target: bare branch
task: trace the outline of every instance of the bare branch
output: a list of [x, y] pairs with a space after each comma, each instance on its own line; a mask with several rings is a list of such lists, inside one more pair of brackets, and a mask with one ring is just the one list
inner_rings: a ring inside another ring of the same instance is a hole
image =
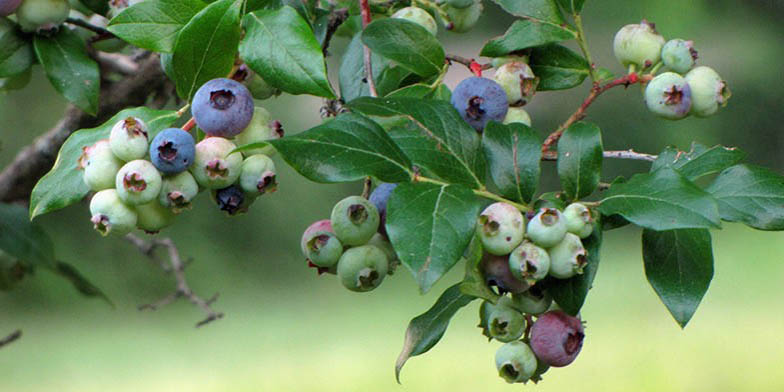
[[[364, 58], [365, 78], [368, 84], [370, 93], [372, 97], [379, 97], [373, 76], [371, 55], [371, 51], [367, 45], [363, 45], [364, 53]], [[371, 21], [371, 14], [368, 0], [358, 0], [360, 5], [363, 30]]]
[[1, 339], [0, 340], [0, 348], [1, 348], [19, 339], [22, 335], [22, 331], [20, 330], [16, 330], [9, 335]]
[[[140, 250], [139, 251], [160, 265], [165, 272], [171, 272], [176, 280], [176, 291], [160, 300], [156, 302], [139, 306], [139, 310], [155, 310], [172, 303], [181, 298], [185, 298], [194, 305], [200, 308], [207, 314], [206, 318], [197, 323], [196, 327], [202, 326], [214, 321], [222, 318], [225, 314], [213, 310], [211, 306], [218, 298], [218, 293], [205, 300], [193, 292], [188, 283], [184, 272], [189, 262], [182, 259], [176, 246], [170, 238], [144, 240], [132, 234], [128, 234], [125, 238]], [[168, 257], [168, 264], [155, 253], [158, 248], [166, 248]]]
[[[656, 160], [658, 156], [654, 155], [645, 153], [639, 153], [629, 149], [630, 150], [612, 151], [603, 151], [603, 157], [606, 158], [617, 159], [636, 160], [652, 162]], [[542, 156], [542, 160], [549, 161], [554, 161], [558, 159], [558, 151], [549, 150], [544, 152]]]
[[68, 23], [91, 31], [101, 35], [108, 35], [115, 36], [110, 31], [102, 27], [97, 26], [90, 23], [81, 19], [70, 17], [66, 19], [66, 23]]
[[332, 38], [334, 34], [340, 26], [348, 19], [349, 13], [347, 8], [342, 8], [333, 10], [330, 14], [328, 24], [326, 30], [325, 37], [322, 44], [322, 51], [325, 57], [328, 55], [328, 48], [330, 44]]

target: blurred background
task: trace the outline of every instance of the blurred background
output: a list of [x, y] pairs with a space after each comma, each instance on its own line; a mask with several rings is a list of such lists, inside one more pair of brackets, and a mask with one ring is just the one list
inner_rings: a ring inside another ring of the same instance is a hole
[[[122, 239], [104, 239], [92, 230], [86, 202], [39, 218], [54, 240], [59, 258], [73, 264], [105, 291], [117, 307], [80, 297], [65, 281], [43, 270], [10, 293], [0, 293], [0, 336], [22, 328], [22, 339], [0, 350], [0, 391], [282, 391], [506, 391], [526, 389], [545, 391], [783, 391], [784, 328], [781, 283], [784, 278], [784, 244], [781, 234], [758, 232], [731, 223], [714, 235], [715, 277], [703, 303], [686, 329], [681, 331], [644, 278], [638, 229], [626, 228], [607, 233], [599, 273], [583, 310], [587, 337], [579, 359], [566, 369], [551, 369], [539, 385], [506, 385], [496, 374], [493, 357], [499, 343], [488, 343], [476, 326], [478, 301], [459, 312], [440, 344], [424, 356], [412, 358], [402, 372], [402, 386], [395, 383], [393, 368], [409, 320], [429, 308], [443, 289], [460, 279], [460, 266], [426, 295], [420, 296], [411, 275], [403, 269], [371, 294], [348, 293], [333, 276], [318, 276], [304, 265], [298, 243], [302, 231], [314, 220], [326, 218], [336, 200], [361, 191], [361, 184], [319, 185], [305, 181], [278, 159], [280, 190], [257, 201], [248, 214], [228, 219], [203, 195], [192, 212], [180, 216], [175, 226], [162, 233], [175, 239], [184, 257], [195, 257], [187, 272], [192, 288], [205, 297], [221, 292], [215, 307], [227, 317], [197, 330], [193, 326], [204, 314], [183, 301], [154, 312], [137, 312], [137, 305], [158, 300], [173, 291], [173, 281]], [[691, 141], [740, 147], [749, 154], [748, 161], [784, 172], [782, 109], [784, 105], [784, 26], [784, 2], [773, 0], [639, 1], [588, 1], [583, 17], [596, 63], [622, 73], [611, 53], [612, 37], [620, 26], [649, 18], [666, 38], [693, 39], [701, 57], [697, 63], [714, 67], [729, 83], [734, 95], [729, 106], [712, 118], [667, 122], [646, 112], [638, 87], [611, 90], [590, 109], [588, 119], [603, 128], [605, 148], [658, 153], [669, 143], [688, 150]], [[0, 96], [0, 168], [10, 162], [17, 151], [55, 123], [66, 105], [39, 73], [28, 89]], [[439, 32], [447, 52], [473, 58], [487, 39], [502, 34], [513, 20], [488, 0], [480, 25], [468, 35]], [[579, 106], [589, 87], [588, 82], [573, 91], [540, 93], [527, 108], [543, 137]], [[263, 103], [292, 135], [319, 123], [320, 100], [286, 95]], [[607, 161], [603, 179], [648, 169], [645, 163]], [[330, 60], [332, 76], [348, 40], [335, 38]], [[545, 162], [544, 189], [555, 189], [554, 165]], [[458, 65], [446, 77], [450, 88], [468, 74]]]

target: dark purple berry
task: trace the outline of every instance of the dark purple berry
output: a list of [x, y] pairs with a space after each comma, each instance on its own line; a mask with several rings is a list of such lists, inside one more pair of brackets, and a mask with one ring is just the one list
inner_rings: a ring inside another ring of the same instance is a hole
[[244, 204], [245, 200], [245, 196], [241, 188], [233, 184], [232, 186], [215, 191], [215, 198], [216, 202], [221, 210], [226, 212], [230, 215], [234, 215], [240, 212], [244, 212], [246, 205]]
[[397, 184], [389, 183], [380, 183], [374, 190], [369, 197], [369, 201], [375, 205], [379, 213], [380, 217], [379, 233], [387, 237], [386, 226], [385, 228], [386, 216], [386, 209], [388, 201], [392, 193], [397, 186]]
[[190, 133], [178, 128], [169, 128], [162, 131], [155, 137], [150, 145], [149, 152], [152, 162], [157, 169], [163, 173], [168, 174], [176, 174], [185, 171], [194, 162], [195, 152], [195, 142]]
[[452, 95], [451, 102], [460, 114], [462, 118], [478, 132], [482, 132], [486, 124], [490, 121], [503, 122], [509, 108], [507, 94], [499, 84], [492, 80], [480, 77], [472, 77], [462, 81], [455, 89]]
[[556, 367], [563, 367], [573, 362], [581, 350], [584, 337], [584, 331], [580, 319], [569, 315], [559, 310], [547, 312], [541, 315], [534, 324], [531, 330], [531, 346], [537, 357], [551, 366]]
[[224, 78], [217, 78], [206, 83], [195, 93], [192, 104], [192, 113], [197, 125], [209, 136], [217, 136], [229, 138], [241, 133], [248, 125], [252, 118], [254, 110], [254, 102], [251, 94], [245, 86], [233, 80]]
[[481, 269], [484, 275], [485, 281], [488, 287], [497, 287], [499, 294], [503, 294], [509, 292], [514, 294], [518, 294], [526, 291], [530, 286], [524, 281], [517, 279], [511, 271], [509, 265], [508, 256], [497, 256], [486, 254], [481, 263]]

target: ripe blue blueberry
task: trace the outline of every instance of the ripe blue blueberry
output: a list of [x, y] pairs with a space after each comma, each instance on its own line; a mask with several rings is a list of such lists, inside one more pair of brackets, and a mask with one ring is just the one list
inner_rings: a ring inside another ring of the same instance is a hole
[[550, 267], [550, 258], [546, 250], [541, 248], [530, 242], [524, 241], [520, 246], [513, 250], [509, 257], [509, 263], [512, 274], [518, 279], [525, 280], [528, 284], [533, 285], [538, 281], [544, 279], [548, 274]]
[[673, 72], [667, 72], [658, 75], [647, 84], [645, 91], [645, 101], [647, 106], [650, 111], [664, 118], [672, 120], [682, 119], [688, 116], [692, 105], [692, 94], [690, 86], [685, 78]]
[[490, 336], [498, 341], [506, 343], [519, 339], [524, 333], [526, 326], [525, 318], [521, 313], [512, 307], [504, 306], [496, 306], [489, 315], [488, 324]]
[[138, 217], [136, 226], [147, 233], [152, 234], [158, 233], [160, 230], [173, 224], [175, 215], [173, 211], [160, 205], [159, 201], [153, 201], [149, 203], [136, 206], [136, 210]]
[[698, 58], [698, 53], [693, 46], [693, 41], [687, 41], [680, 39], [674, 39], [667, 42], [662, 49], [662, 62], [671, 70], [677, 73], [684, 74], [690, 70], [694, 66], [695, 62]]
[[499, 84], [492, 80], [480, 77], [471, 77], [462, 81], [455, 89], [452, 94], [451, 103], [459, 113], [463, 119], [477, 131], [481, 132], [489, 121], [503, 122], [508, 110], [508, 98], [505, 91]]
[[236, 149], [236, 145], [227, 139], [219, 137], [207, 137], [196, 145], [194, 163], [189, 169], [200, 186], [210, 189], [222, 189], [227, 187], [234, 183], [240, 176], [243, 159], [240, 153], [231, 153]]
[[83, 179], [85, 183], [91, 190], [96, 191], [107, 189], [114, 188], [116, 176], [123, 164], [112, 152], [109, 140], [104, 139], [97, 142], [94, 145], [83, 148], [83, 152], [79, 160], [79, 167], [84, 169]]
[[484, 278], [485, 284], [489, 287], [496, 287], [499, 293], [502, 294], [509, 292], [514, 294], [525, 292], [530, 286], [524, 281], [516, 278], [509, 268], [509, 262], [508, 257], [502, 256], [497, 256], [486, 254], [483, 258], [481, 262], [480, 268]]
[[319, 267], [326, 268], [333, 268], [338, 262], [343, 253], [343, 245], [335, 235], [329, 220], [323, 220], [316, 222], [306, 229], [302, 236], [301, 243], [303, 251], [303, 255], [311, 262]]
[[93, 196], [90, 202], [91, 221], [94, 225], [95, 230], [105, 237], [110, 234], [123, 235], [129, 233], [136, 227], [138, 216], [134, 208], [123, 203], [118, 196], [118, 192], [114, 189], [107, 189], [98, 192]]
[[537, 245], [544, 248], [549, 248], [554, 246], [561, 242], [567, 232], [566, 224], [560, 211], [553, 208], [544, 208], [528, 222], [527, 236]]
[[616, 57], [625, 67], [633, 66], [640, 70], [654, 65], [660, 61], [661, 57], [661, 52], [665, 42], [664, 38], [657, 32], [653, 23], [644, 20], [639, 24], [630, 24], [623, 27], [617, 32], [614, 38], [613, 50]]
[[253, 97], [245, 86], [233, 80], [224, 78], [217, 78], [206, 83], [199, 88], [193, 98], [192, 107], [192, 113], [197, 125], [209, 136], [232, 137], [242, 132], [248, 125], [252, 118], [254, 110]]
[[241, 189], [248, 194], [258, 196], [263, 194], [275, 192], [277, 188], [276, 175], [274, 162], [266, 155], [260, 154], [251, 156], [245, 159], [242, 166], [239, 182]]
[[561, 311], [549, 311], [539, 316], [531, 330], [531, 347], [537, 358], [554, 367], [562, 367], [568, 365], [574, 361], [581, 350], [584, 338], [584, 330], [580, 320]]
[[195, 159], [195, 142], [190, 133], [178, 128], [169, 128], [162, 131], [156, 135], [149, 147], [149, 152], [151, 160], [155, 167], [164, 174], [176, 174], [186, 171], [193, 163]]
[[591, 235], [593, 231], [593, 218], [590, 210], [584, 205], [580, 203], [573, 203], [564, 208], [563, 216], [567, 227], [567, 231], [577, 235], [583, 239]]
[[213, 198], [214, 200], [221, 210], [226, 212], [230, 215], [247, 212], [249, 206], [255, 198], [245, 194], [239, 186], [235, 185], [228, 186], [229, 187], [213, 191]]
[[522, 242], [525, 232], [524, 218], [521, 212], [513, 206], [507, 203], [497, 202], [487, 207], [478, 218], [476, 228], [477, 234], [487, 252], [494, 255], [507, 255]]
[[580, 239], [577, 235], [571, 233], [567, 233], [560, 243], [549, 249], [550, 261], [551, 259], [549, 275], [559, 279], [567, 279], [581, 273], [587, 262], [587, 253]]
[[147, 153], [148, 147], [148, 134], [146, 124], [140, 119], [133, 117], [129, 117], [118, 122], [111, 128], [109, 141], [112, 151], [120, 160], [127, 162], [138, 159], [144, 158]]
[[388, 201], [392, 193], [397, 186], [397, 184], [387, 183], [380, 183], [374, 190], [369, 197], [369, 201], [375, 206], [379, 213], [380, 220], [379, 231], [383, 236], [387, 237], [386, 226], [385, 227], [387, 213], [386, 209]]
[[337, 273], [342, 284], [351, 291], [362, 292], [370, 291], [378, 287], [386, 276], [388, 271], [388, 260], [384, 252], [375, 246], [371, 245], [363, 245], [346, 250], [340, 258], [337, 268]]
[[37, 32], [41, 33], [58, 28], [68, 17], [70, 10], [70, 6], [67, 0], [23, 0], [16, 10], [17, 21], [24, 32]]
[[0, 0], [0, 16], [7, 16], [13, 14], [16, 10], [20, 4], [22, 0]]
[[707, 117], [714, 114], [721, 107], [726, 106], [728, 99], [732, 96], [726, 82], [719, 75], [716, 71], [709, 67], [701, 66], [690, 71], [685, 78], [691, 90], [692, 96], [692, 109], [691, 113], [698, 117]]
[[162, 177], [155, 167], [149, 161], [143, 160], [135, 160], [125, 164], [118, 172], [115, 179], [115, 188], [120, 199], [124, 202], [130, 205], [138, 205], [145, 204], [157, 199], [162, 187]]
[[438, 33], [437, 25], [435, 20], [428, 12], [421, 8], [412, 6], [411, 6], [400, 9], [390, 17], [394, 18], [406, 20], [417, 24], [424, 28], [434, 36]]
[[498, 349], [495, 355], [496, 366], [499, 374], [507, 383], [522, 383], [530, 379], [536, 371], [537, 367], [537, 359], [532, 349], [527, 344], [520, 341], [513, 341], [505, 344]]
[[[239, 147], [251, 144], [282, 138], [284, 134], [283, 128], [280, 122], [276, 120], [272, 120], [268, 111], [262, 107], [256, 106], [252, 119], [248, 126], [239, 134], [235, 137], [234, 141]], [[276, 152], [272, 145], [266, 145], [263, 147], [241, 151], [246, 158], [252, 155], [262, 154], [271, 156]]]
[[198, 185], [190, 172], [185, 171], [181, 173], [163, 178], [162, 187], [158, 199], [159, 203], [163, 206], [172, 209], [173, 213], [178, 213], [186, 209], [191, 209], [191, 202], [199, 192]]
[[359, 196], [350, 196], [337, 203], [333, 208], [331, 215], [331, 224], [336, 234], [344, 245], [356, 246], [366, 244], [377, 231], [379, 226], [380, 220], [378, 211], [374, 205], [367, 200]]

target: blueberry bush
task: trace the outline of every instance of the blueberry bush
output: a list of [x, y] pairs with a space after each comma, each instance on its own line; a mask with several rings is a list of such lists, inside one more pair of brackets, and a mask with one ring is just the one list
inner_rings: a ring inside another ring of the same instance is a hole
[[[482, 0], [0, 0], [0, 89], [23, 89], [31, 79], [31, 68], [39, 65], [55, 90], [74, 105], [83, 125], [26, 154], [45, 162], [46, 174], [20, 179], [27, 171], [4, 172], [0, 183], [17, 185], [29, 210], [17, 204], [0, 204], [0, 289], [7, 291], [37, 268], [49, 269], [70, 280], [83, 295], [105, 297], [100, 289], [55, 255], [50, 238], [34, 218], [90, 198], [88, 217], [99, 234], [109, 237], [125, 236], [149, 256], [157, 246], [167, 248], [178, 279], [177, 293], [151, 308], [184, 296], [209, 314], [199, 326], [223, 316], [211, 308], [213, 300], [196, 296], [184, 280], [183, 263], [170, 239], [137, 237], [138, 229], [151, 235], [174, 223], [200, 193], [209, 193], [216, 207], [232, 215], [244, 212], [279, 187], [273, 154], [314, 183], [364, 182], [363, 193], [346, 197], [302, 233], [301, 250], [307, 265], [355, 292], [372, 291], [396, 274], [411, 273], [423, 294], [453, 268], [465, 269], [464, 278], [444, 291], [430, 309], [410, 321], [396, 366], [397, 377], [408, 359], [428, 351], [441, 339], [453, 315], [472, 301], [480, 301], [479, 326], [484, 336], [500, 343], [495, 359], [499, 375], [509, 383], [539, 382], [549, 367], [567, 366], [577, 358], [586, 334], [580, 312], [599, 268], [602, 239], [606, 232], [627, 225], [641, 226], [645, 275], [677, 323], [685, 328], [707, 290], [713, 275], [711, 233], [725, 222], [739, 222], [760, 230], [784, 230], [784, 177], [768, 169], [744, 163], [744, 153], [736, 148], [695, 143], [689, 152], [670, 147], [656, 154], [604, 150], [600, 126], [584, 120], [591, 105], [609, 89], [638, 85], [650, 113], [671, 120], [719, 115], [731, 95], [727, 84], [714, 69], [700, 64], [693, 41], [664, 38], [649, 21], [620, 26], [613, 40], [604, 36], [603, 45], [611, 44], [620, 66], [594, 64], [583, 29], [583, 0], [491, 0], [517, 18], [504, 35], [488, 40], [477, 57], [489, 58], [486, 63], [449, 54], [435, 36], [439, 29], [467, 34], [482, 15]], [[569, 90], [588, 82], [592, 88], [580, 107], [564, 113], [563, 123], [543, 139], [524, 108], [541, 91]], [[258, 102], [282, 94], [323, 97], [322, 123], [284, 138], [283, 127]], [[172, 91], [162, 95], [145, 80], [133, 85], [135, 99], [103, 101], [102, 85], [118, 86], [144, 71], [164, 73]], [[650, 170], [625, 178], [604, 179], [601, 169], [604, 158], [650, 162]], [[325, 61], [333, 35], [352, 40], [330, 80]], [[555, 161], [561, 189], [540, 188], [541, 164]], [[465, 66], [474, 74], [451, 90], [442, 81], [451, 68]], [[48, 149], [60, 152], [52, 163], [46, 159]], [[571, 40], [580, 51], [563, 46]]]

